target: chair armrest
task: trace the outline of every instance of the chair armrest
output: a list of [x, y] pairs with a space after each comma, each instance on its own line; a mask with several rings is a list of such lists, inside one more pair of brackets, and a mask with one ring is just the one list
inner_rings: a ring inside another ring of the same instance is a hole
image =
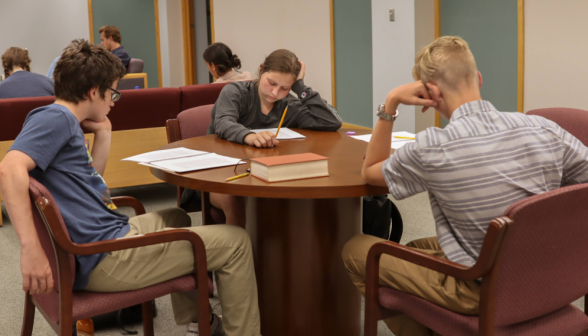
[[492, 268], [497, 256], [507, 229], [508, 225], [512, 224], [512, 220], [507, 217], [500, 217], [493, 220], [490, 224], [478, 259], [475, 265], [471, 267], [466, 266], [450, 261], [446, 259], [437, 257], [415, 249], [392, 242], [382, 242], [374, 244], [369, 250], [367, 259], [366, 272], [365, 313], [366, 318], [365, 327], [365, 333], [375, 333], [377, 317], [380, 317], [378, 292], [379, 284], [379, 262], [382, 254], [387, 254], [453, 277], [465, 280], [475, 280], [489, 273]]
[[137, 216], [139, 215], [146, 214], [145, 209], [141, 202], [135, 198], [127, 196], [120, 196], [118, 197], [112, 197], [111, 199], [117, 207], [123, 207], [127, 206], [130, 207], [134, 209]]
[[428, 254], [422, 251], [392, 242], [381, 242], [372, 246], [368, 254], [366, 269], [367, 277], [374, 275], [369, 271], [379, 273], [379, 261], [382, 254], [387, 254], [453, 277], [465, 280], [475, 280], [487, 274], [491, 269], [495, 261], [507, 227], [513, 221], [507, 217], [500, 217], [495, 219], [490, 223], [478, 260], [472, 267], [465, 266], [445, 259]]
[[88, 255], [105, 253], [134, 248], [159, 244], [177, 241], [188, 241], [198, 249], [201, 247], [204, 253], [204, 245], [199, 235], [188, 229], [178, 228], [150, 233], [129, 237], [124, 237], [96, 242], [91, 243], [79, 244], [71, 243], [66, 246], [59, 245], [69, 253], [76, 255]]

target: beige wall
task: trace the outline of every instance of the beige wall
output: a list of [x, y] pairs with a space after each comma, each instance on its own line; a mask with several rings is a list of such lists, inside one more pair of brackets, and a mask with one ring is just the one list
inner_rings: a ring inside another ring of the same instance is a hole
[[177, 87], [185, 85], [184, 60], [182, 23], [181, 0], [167, 0], [167, 21], [168, 37], [169, 59], [169, 79], [171, 87]]
[[305, 83], [320, 93], [322, 97], [331, 103], [332, 99], [331, 86], [331, 52], [329, 0], [299, 0], [294, 2], [285, 0], [238, 1], [214, 0], [214, 20], [215, 42], [222, 42], [228, 45], [240, 58], [242, 62], [242, 69], [249, 71], [256, 77], [260, 63], [274, 50], [284, 48], [291, 50], [306, 64], [306, 72]]
[[88, 5], [87, 1], [75, 0], [46, 1], [32, 0], [0, 0], [0, 55], [4, 53], [6, 49], [13, 46], [28, 49], [31, 60], [31, 71], [39, 74], [46, 75], [49, 68], [54, 59], [62, 54], [64, 48], [74, 39], [89, 39], [89, 26]]
[[552, 1], [548, 0], [525, 1], [525, 77], [524, 108], [525, 112], [532, 109], [550, 107], [570, 107], [588, 110], [586, 77], [588, 79], [588, 45], [587, 41], [588, 29], [588, 21], [585, 16], [588, 11], [588, 1], [568, 0]]
[[[415, 56], [423, 48], [435, 40], [435, 23], [434, 0], [415, 0]], [[415, 109], [416, 116], [415, 121], [415, 133], [425, 130], [427, 128], [435, 126], [435, 114], [434, 109], [429, 109], [426, 113], [421, 113], [422, 107], [418, 105]]]

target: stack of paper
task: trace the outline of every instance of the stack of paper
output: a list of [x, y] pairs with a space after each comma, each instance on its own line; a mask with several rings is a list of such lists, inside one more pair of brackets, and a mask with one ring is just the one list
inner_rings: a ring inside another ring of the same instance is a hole
[[[278, 135], [277, 140], [301, 139], [303, 139], [307, 138], [303, 135], [297, 132], [293, 131], [288, 128], [282, 127]], [[276, 134], [277, 130], [277, 128], [271, 128], [269, 129], [253, 129], [250, 131], [257, 133], [259, 133], [265, 131], [269, 131], [275, 134]]]
[[157, 168], [175, 172], [184, 172], [200, 170], [235, 165], [242, 160], [203, 151], [198, 151], [181, 147], [167, 150], [161, 150], [145, 153], [124, 159], [121, 161], [133, 161], [143, 165], [150, 166]]
[[[391, 148], [396, 149], [400, 148], [406, 144], [415, 141], [415, 134], [407, 132], [402, 131], [400, 132], [392, 132], [392, 139]], [[370, 142], [372, 134], [368, 134], [364, 135], [351, 136], [354, 138], [363, 141]]]

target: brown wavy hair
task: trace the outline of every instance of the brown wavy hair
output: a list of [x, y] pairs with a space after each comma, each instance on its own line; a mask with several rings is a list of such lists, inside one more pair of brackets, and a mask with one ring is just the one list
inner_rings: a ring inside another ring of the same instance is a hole
[[120, 31], [116, 26], [108, 25], [110, 26], [104, 26], [99, 29], [100, 34], [104, 32], [104, 36], [107, 38], [112, 37], [113, 41], [118, 43], [122, 43], [122, 39]]
[[[267, 72], [277, 72], [294, 75], [295, 80], [299, 74], [301, 69], [301, 65], [298, 58], [294, 53], [289, 50], [285, 49], [279, 49], [274, 51], [269, 55], [266, 58], [260, 68], [259, 72], [259, 76]], [[259, 85], [259, 78], [253, 81], [255, 85]]]
[[30, 66], [31, 60], [29, 57], [27, 48], [23, 49], [18, 47], [11, 47], [5, 51], [1, 58], [2, 58], [2, 64], [4, 69], [4, 73], [5, 77], [9, 77], [9, 72], [13, 70], [14, 66], [20, 67], [26, 71], [30, 71]]
[[120, 59], [112, 53], [106, 50], [103, 46], [96, 44], [90, 44], [87, 40], [80, 39], [72, 41], [70, 45], [65, 48], [63, 53], [54, 70], [54, 85], [56, 98], [75, 103], [86, 100], [88, 92], [93, 88], [98, 87], [102, 99], [105, 97], [106, 90], [111, 87], [114, 82], [124, 76], [126, 71]]

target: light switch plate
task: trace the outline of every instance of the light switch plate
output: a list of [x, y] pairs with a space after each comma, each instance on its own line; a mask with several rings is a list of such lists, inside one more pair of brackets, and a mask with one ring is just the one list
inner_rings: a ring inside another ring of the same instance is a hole
[[390, 21], [395, 21], [395, 9], [389, 9], [389, 13]]

